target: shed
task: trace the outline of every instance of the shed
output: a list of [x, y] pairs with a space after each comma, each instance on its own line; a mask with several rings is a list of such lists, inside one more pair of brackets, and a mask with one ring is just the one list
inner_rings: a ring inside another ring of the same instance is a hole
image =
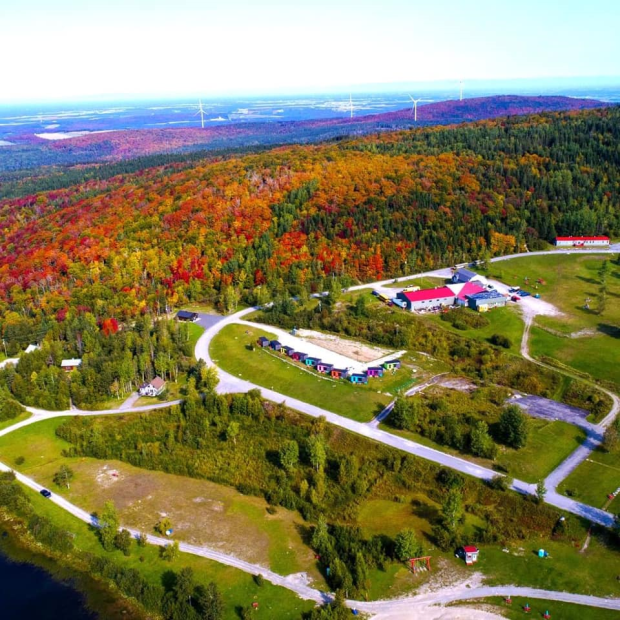
[[465, 561], [466, 565], [472, 565], [478, 561], [479, 549], [475, 546], [464, 546], [458, 549], [456, 555]]
[[307, 359], [308, 355], [308, 354], [301, 352], [296, 351], [291, 355], [292, 359], [298, 361], [303, 362]]
[[341, 369], [333, 368], [330, 373], [332, 378], [339, 379], [345, 379], [348, 375], [348, 370], [344, 369]]
[[396, 370], [401, 368], [401, 361], [399, 360], [388, 360], [383, 363], [383, 366], [385, 370]]
[[318, 364], [317, 362], [317, 371], [320, 373], [330, 374], [333, 368], [333, 364], [331, 364], [323, 362], [319, 362]]
[[368, 367], [366, 373], [368, 377], [382, 377], [384, 369], [381, 367]]
[[178, 311], [176, 316], [177, 320], [184, 322], [196, 322], [199, 318], [198, 313], [184, 310]]
[[272, 340], [270, 343], [270, 347], [275, 351], [280, 351], [282, 347], [281, 343], [280, 342], [276, 340]]
[[270, 344], [270, 340], [266, 337], [262, 336], [258, 338], [257, 342], [258, 346], [262, 347], [263, 348], [268, 347]]
[[365, 374], [355, 373], [350, 375], [350, 380], [352, 383], [361, 384], [367, 384], [368, 382], [368, 378]]
[[292, 356], [295, 351], [293, 347], [287, 346], [283, 346], [282, 348], [282, 352], [286, 354], [288, 357], [292, 357]]
[[315, 367], [322, 362], [320, 359], [309, 356], [308, 355], [305, 359], [305, 365], [311, 367]]

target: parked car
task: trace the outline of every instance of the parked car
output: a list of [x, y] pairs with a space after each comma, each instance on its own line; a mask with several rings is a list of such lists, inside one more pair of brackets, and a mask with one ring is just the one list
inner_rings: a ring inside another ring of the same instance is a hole
[[52, 494], [49, 490], [45, 489], [42, 489], [40, 492], [41, 495], [46, 498], [50, 498]]
[[514, 302], [518, 302], [520, 301], [520, 297], [516, 295], [513, 295], [511, 298], [512, 301]]

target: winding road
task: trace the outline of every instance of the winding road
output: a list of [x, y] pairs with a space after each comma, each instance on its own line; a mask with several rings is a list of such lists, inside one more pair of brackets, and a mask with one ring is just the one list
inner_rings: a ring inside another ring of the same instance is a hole
[[[494, 471], [378, 429], [378, 419], [366, 424], [357, 422], [296, 399], [248, 382], [219, 369], [219, 393], [244, 392], [257, 387], [268, 400], [280, 403], [314, 417], [323, 416], [332, 424], [411, 454], [418, 456], [483, 480], [488, 480], [496, 475]], [[412, 614], [417, 607], [507, 595], [558, 601], [620, 611], [620, 600], [524, 587], [505, 586], [497, 587], [486, 586], [446, 588], [401, 599], [369, 602], [347, 601], [350, 606], [371, 614]], [[261, 574], [266, 580], [295, 592], [302, 598], [320, 603], [331, 600], [331, 595], [311, 587], [298, 575], [282, 576], [266, 568], [207, 547], [178, 543], [181, 551], [212, 560], [238, 569], [250, 574]], [[615, 517], [605, 511], [580, 503], [558, 494], [555, 490], [558, 484], [585, 459], [601, 440], [591, 436], [546, 479], [547, 492], [545, 502], [605, 526], [613, 525]], [[32, 416], [0, 431], [0, 437], [37, 421], [64, 416], [83, 416], [123, 414], [167, 407], [182, 402], [178, 400], [128, 409], [121, 407], [112, 410], [90, 411], [75, 409], [53, 412], [27, 407]], [[226, 325], [237, 322], [257, 308], [249, 308], [210, 324], [196, 344], [196, 357], [213, 366], [208, 347], [215, 335]], [[50, 500], [82, 521], [97, 526], [96, 518], [57, 494], [53, 494]], [[529, 356], [528, 341], [532, 318], [527, 316], [521, 348], [524, 357], [542, 366], [547, 366]], [[598, 427], [603, 430], [613, 420], [620, 410], [620, 398], [605, 389], [614, 402], [611, 411]], [[18, 481], [37, 492], [43, 488], [31, 478], [15, 471]], [[535, 492], [534, 485], [515, 480], [512, 488], [517, 492], [530, 494]], [[149, 544], [168, 545], [169, 539], [148, 535]], [[446, 275], [444, 269], [399, 279], [404, 280], [427, 275]], [[351, 289], [373, 288], [393, 282], [389, 281], [358, 286]], [[564, 253], [568, 251], [528, 253], [524, 256]], [[0, 463], [0, 471], [12, 470], [7, 465]], [[506, 260], [520, 254], [491, 260]], [[139, 532], [129, 529], [135, 537]], [[605, 253], [598, 250], [587, 253]]]

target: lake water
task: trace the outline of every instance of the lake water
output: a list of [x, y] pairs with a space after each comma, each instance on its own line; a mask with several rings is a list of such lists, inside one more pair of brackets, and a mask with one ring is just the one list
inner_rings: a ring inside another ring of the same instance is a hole
[[14, 562], [6, 555], [0, 543], [0, 619], [5, 620], [96, 620], [97, 616], [86, 608], [83, 595], [68, 584], [53, 579], [45, 570], [31, 564]]

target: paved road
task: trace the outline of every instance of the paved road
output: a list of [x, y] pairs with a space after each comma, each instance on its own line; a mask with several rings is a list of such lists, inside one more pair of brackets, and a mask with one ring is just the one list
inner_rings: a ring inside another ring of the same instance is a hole
[[[218, 368], [220, 382], [217, 389], [219, 393], [244, 392], [258, 388], [266, 399], [278, 403], [283, 403], [287, 406], [313, 417], [325, 417], [328, 422], [337, 426], [416, 456], [423, 458], [482, 480], [489, 480], [495, 476], [497, 472], [468, 461], [428, 447], [360, 422], [355, 421], [318, 407], [241, 379]], [[550, 504], [599, 524], [609, 527], [616, 521], [611, 513], [580, 503], [558, 494], [548, 486], [548, 492], [545, 501]], [[209, 346], [214, 336], [226, 325], [236, 322], [258, 308], [248, 308], [225, 318], [216, 325], [205, 331], [197, 343], [195, 353], [197, 359], [202, 359], [209, 365], [214, 365], [209, 353]], [[514, 479], [512, 489], [522, 494], [535, 494], [535, 485]]]
[[[594, 513], [599, 517], [602, 512], [612, 518], [611, 522], [607, 523], [608, 527], [616, 523], [611, 514], [576, 502], [556, 492], [558, 485], [570, 475], [601, 443], [605, 428], [613, 421], [620, 411], [620, 398], [615, 394], [597, 385], [597, 388], [609, 395], [612, 400], [612, 407], [609, 413], [602, 422], [586, 430], [587, 436], [585, 441], [574, 451], [554, 470], [544, 479], [547, 490], [545, 501], [569, 511], [586, 516], [583, 512], [576, 512], [576, 510], [598, 511]], [[524, 316], [525, 324], [521, 345], [521, 354], [530, 361], [542, 367], [557, 370], [551, 366], [537, 360], [529, 354], [529, 336], [534, 317], [530, 315]]]
[[[449, 588], [402, 599], [368, 602], [348, 601], [349, 606], [372, 614], [381, 613], [412, 612], [418, 604], [436, 604], [441, 605], [456, 601], [475, 599], [500, 595], [524, 596], [534, 598], [575, 603], [600, 608], [620, 610], [620, 599], [612, 599], [507, 585], [499, 587], [486, 587], [454, 589]], [[209, 559], [240, 570], [252, 575], [261, 574], [267, 581], [292, 591], [303, 599], [323, 603], [331, 601], [333, 595], [318, 590], [309, 586], [297, 575], [282, 576], [260, 565], [249, 563], [232, 555], [223, 553], [208, 547], [179, 542], [179, 548], [182, 552]], [[49, 500], [84, 522], [90, 525], [98, 526], [98, 521], [94, 516], [54, 492]], [[17, 480], [38, 493], [43, 487], [30, 478], [19, 473], [15, 472]], [[160, 546], [170, 544], [170, 539], [147, 534], [147, 540], [151, 544]], [[140, 531], [132, 528], [127, 528], [135, 538], [140, 535]], [[0, 462], [0, 471], [11, 471], [9, 467]]]
[[213, 326], [223, 319], [224, 317], [220, 315], [216, 315], [203, 313], [198, 313], [199, 318], [197, 324], [206, 329], [207, 329]]

